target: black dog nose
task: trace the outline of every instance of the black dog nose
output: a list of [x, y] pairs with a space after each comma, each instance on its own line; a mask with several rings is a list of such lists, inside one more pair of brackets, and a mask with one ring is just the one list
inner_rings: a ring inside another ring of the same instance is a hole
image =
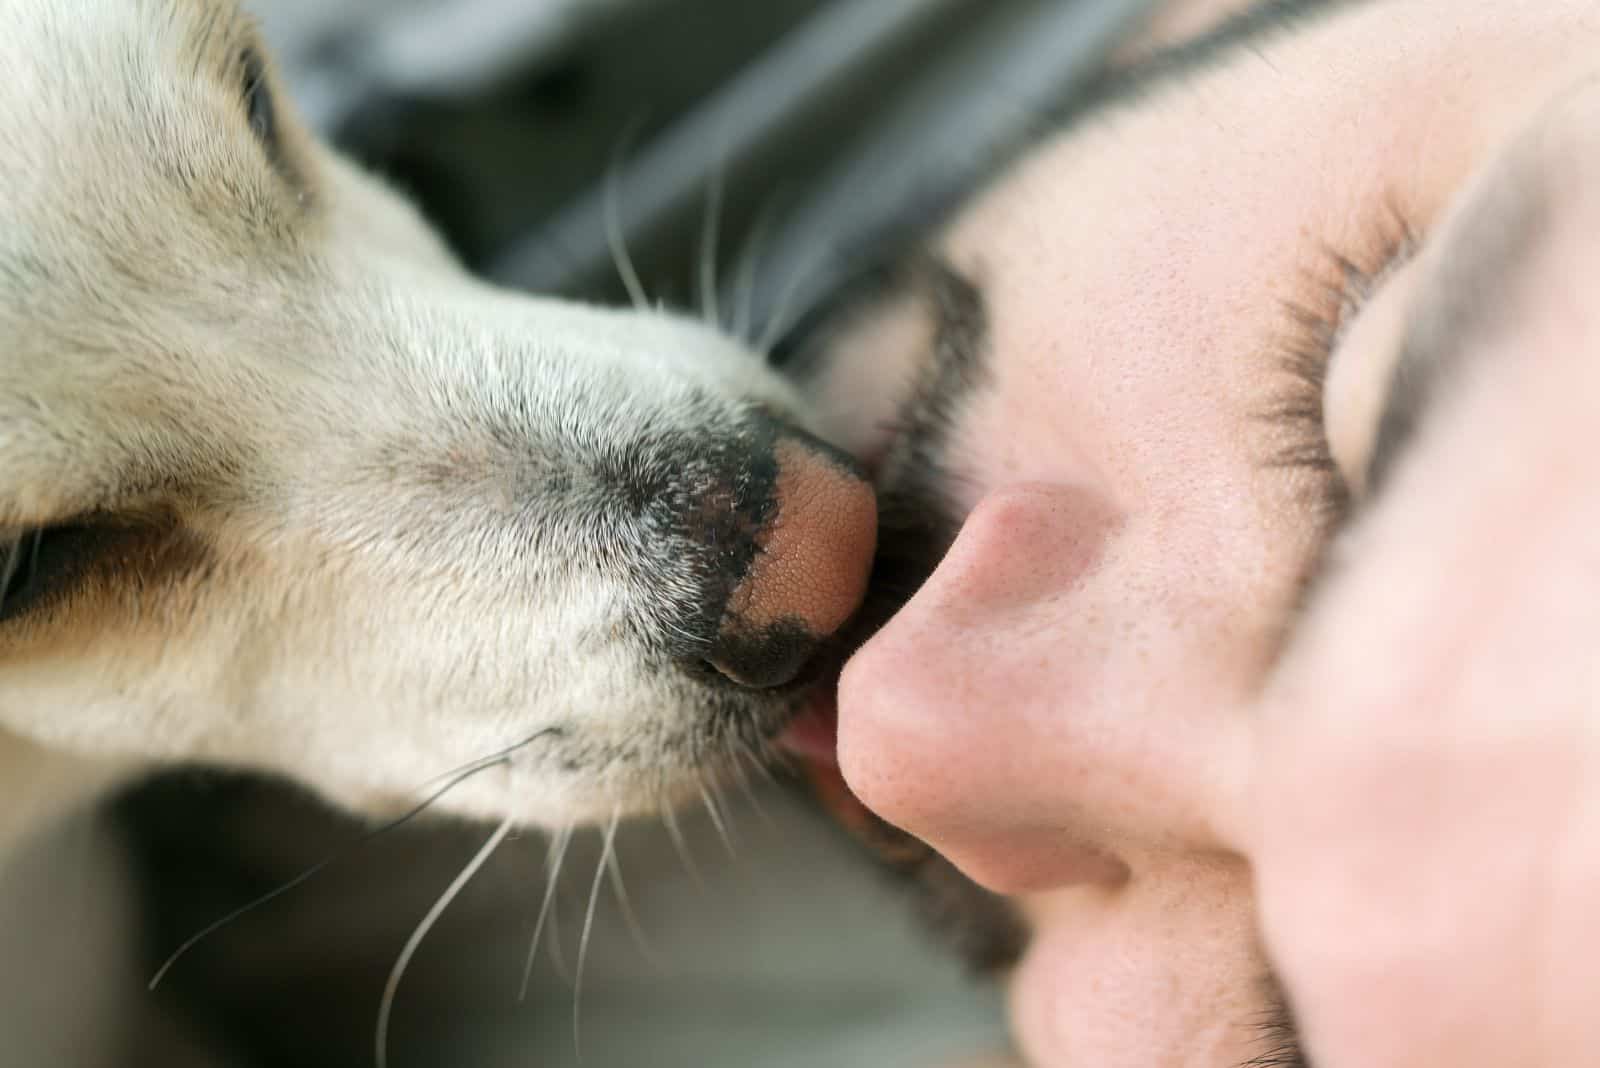
[[757, 551], [727, 598], [717, 634], [705, 660], [724, 676], [749, 688], [771, 688], [793, 681], [824, 640], [833, 634], [853, 615], [863, 600], [876, 547], [877, 509], [873, 489], [856, 468], [825, 445], [802, 435], [780, 436], [772, 447], [776, 470], [768, 519], [755, 536]]

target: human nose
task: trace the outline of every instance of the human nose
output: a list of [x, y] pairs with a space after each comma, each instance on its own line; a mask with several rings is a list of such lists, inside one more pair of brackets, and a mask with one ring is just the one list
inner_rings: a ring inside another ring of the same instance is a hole
[[842, 772], [857, 795], [880, 815], [934, 845], [980, 882], [1006, 892], [1071, 882], [1120, 880], [1123, 865], [1081, 830], [1085, 820], [1061, 791], [1062, 779], [1097, 775], [1089, 752], [1074, 744], [1060, 709], [1096, 686], [1073, 647], [1067, 621], [1085, 588], [1090, 586], [1121, 521], [1116, 508], [1102, 493], [1080, 487], [1028, 484], [998, 489], [979, 502], [931, 579], [848, 664], [841, 680], [839, 753]]

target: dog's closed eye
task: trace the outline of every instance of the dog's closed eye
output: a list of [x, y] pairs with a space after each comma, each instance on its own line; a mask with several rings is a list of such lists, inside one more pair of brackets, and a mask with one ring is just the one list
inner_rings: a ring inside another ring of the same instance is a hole
[[47, 607], [50, 602], [67, 595], [97, 573], [102, 583], [117, 574], [134, 583], [159, 571], [168, 558], [173, 537], [171, 525], [146, 520], [128, 521], [93, 515], [0, 537], [0, 625]]
[[96, 541], [91, 527], [81, 523], [65, 523], [26, 531], [0, 545], [0, 604], [0, 623], [22, 615], [47, 597], [64, 589], [83, 568]]
[[257, 48], [247, 47], [240, 56], [242, 98], [249, 127], [276, 167], [283, 163], [277, 117], [277, 109], [265, 61]]
[[43, 529], [35, 529], [11, 537], [0, 543], [0, 623], [21, 613], [32, 599], [38, 587], [40, 561], [47, 532]]

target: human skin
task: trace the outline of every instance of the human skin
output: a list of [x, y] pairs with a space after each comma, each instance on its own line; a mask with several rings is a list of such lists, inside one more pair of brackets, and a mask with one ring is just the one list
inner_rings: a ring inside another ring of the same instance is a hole
[[[983, 886], [1014, 896], [1033, 923], [1032, 943], [1010, 982], [1015, 1034], [1036, 1066], [1237, 1066], [1270, 1051], [1261, 1027], [1277, 966], [1320, 1066], [1557, 1063], [1530, 1050], [1596, 1055], [1598, 1037], [1559, 1024], [1589, 952], [1506, 958], [1540, 981], [1501, 1015], [1519, 1021], [1486, 1061], [1452, 1009], [1487, 1012], [1498, 958], [1530, 933], [1561, 949], [1586, 873], [1588, 821], [1576, 808], [1570, 839], [1526, 834], [1579, 796], [1594, 690], [1595, 583], [1592, 536], [1600, 525], [1578, 457], [1591, 400], [1582, 304], [1528, 283], [1516, 317], [1573, 370], [1500, 359], [1497, 373], [1525, 376], [1440, 405], [1370, 508], [1364, 470], [1396, 351], [1448, 268], [1452, 225], [1518, 150], [1566, 115], [1539, 167], [1585, 157], [1583, 112], [1561, 109], [1600, 68], [1600, 4], [1560, 0], [1511, 7], [1489, 0], [1375, 2], [1312, 6], [1295, 27], [1265, 35], [1037, 147], [953, 219], [933, 248], [981, 291], [986, 327], [980, 365], [937, 420], [892, 415], [930, 357], [930, 300], [905, 295], [846, 335], [822, 396], [838, 398], [836, 433], [878, 454], [885, 496], [935, 470], [932, 498], [960, 529], [927, 581], [847, 665], [839, 690], [839, 760], [848, 783], [870, 808], [933, 845]], [[1457, 895], [1461, 924], [1512, 909], [1448, 955], [1393, 918], [1436, 907], [1496, 851], [1507, 874], [1555, 857], [1576, 882], [1511, 880]], [[1321, 349], [1286, 304], [1329, 321], [1327, 389], [1286, 372], [1287, 350]], [[1556, 241], [1529, 278], [1596, 279], [1580, 239]], [[1412, 1017], [1401, 976], [1431, 992], [1476, 964], [1484, 981]], [[1510, 439], [1527, 462], [1486, 463], [1477, 443]], [[1385, 989], [1362, 966], [1390, 955], [1410, 968]], [[1371, 294], [1355, 294], [1330, 250], [1375, 277]], [[1594, 206], [1571, 191], [1556, 201], [1583, 233]], [[1466, 575], [1497, 577], [1498, 600], [1464, 596]], [[1535, 1008], [1551, 1017], [1550, 1038], [1532, 1047], [1525, 1016]], [[1432, 1056], [1404, 1061], [1414, 1025], [1435, 1039]], [[1525, 727], [1532, 734], [1500, 770], [1498, 744]], [[872, 389], [853, 378], [863, 347], [871, 352]], [[1387, 792], [1373, 795], [1370, 767], [1385, 767]], [[1522, 923], [1547, 885], [1555, 903]], [[1533, 723], [1503, 713], [1518, 693]], [[866, 392], [889, 397], [878, 412], [859, 404]], [[1518, 804], [1505, 810], [1489, 798], [1503, 787]], [[1398, 715], [1421, 701], [1430, 717]]]
[[[1265, 933], [1318, 1065], [1407, 1066], [1576, 1065], [1599, 1060], [1600, 941], [1593, 910], [1600, 888], [1600, 491], [1591, 444], [1600, 398], [1600, 313], [1591, 290], [1600, 273], [1600, 84], [1590, 80], [1552, 102], [1468, 192], [1417, 265], [1420, 280], [1402, 291], [1408, 330], [1351, 338], [1353, 359], [1385, 363], [1426, 328], [1451, 333], [1453, 370], [1406, 450], [1337, 548], [1336, 570], [1258, 706], [1238, 843], [1255, 858]], [[1497, 236], [1493, 299], [1473, 310], [1458, 337], [1451, 328], [1453, 269], [1471, 257], [1487, 223]], [[1353, 429], [1352, 462], [1370, 459], [1372, 435]]]

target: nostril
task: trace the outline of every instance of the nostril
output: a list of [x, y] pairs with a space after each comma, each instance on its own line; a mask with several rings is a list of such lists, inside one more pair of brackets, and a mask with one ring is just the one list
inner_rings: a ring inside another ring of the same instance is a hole
[[724, 675], [743, 685], [765, 688], [792, 682], [818, 647], [853, 615], [864, 597], [876, 546], [877, 514], [874, 492], [854, 465], [820, 442], [791, 433], [773, 446], [777, 469], [772, 516], [758, 537], [759, 551], [727, 600], [716, 641], [706, 660]]
[[705, 661], [727, 678], [746, 687], [764, 689], [781, 686], [796, 679], [819, 645], [821, 638], [796, 625], [780, 623], [758, 632], [750, 632], [737, 627], [724, 629]]

